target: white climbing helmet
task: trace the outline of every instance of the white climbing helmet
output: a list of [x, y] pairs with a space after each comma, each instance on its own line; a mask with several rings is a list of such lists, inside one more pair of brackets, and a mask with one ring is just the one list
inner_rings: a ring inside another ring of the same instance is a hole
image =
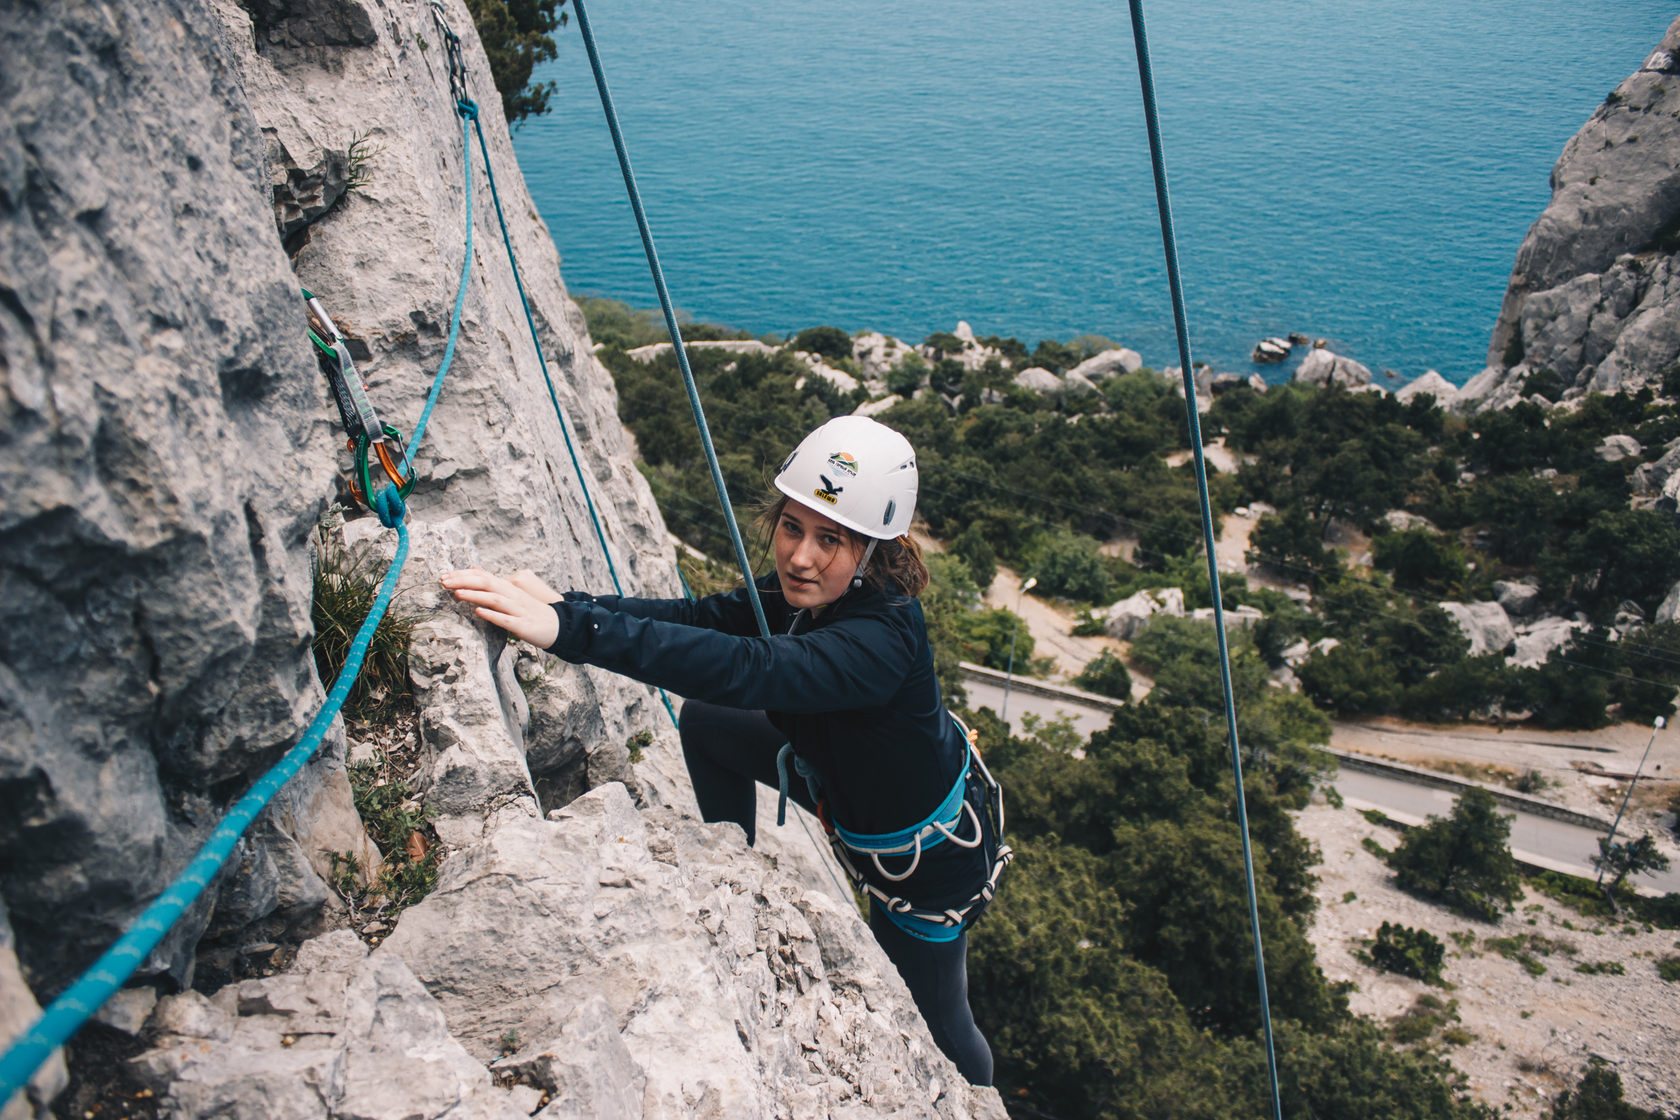
[[877, 540], [890, 540], [906, 534], [909, 528], [917, 499], [918, 475], [914, 449], [903, 435], [871, 418], [849, 415], [833, 418], [807, 435], [781, 466], [773, 483], [784, 495], [856, 532]]

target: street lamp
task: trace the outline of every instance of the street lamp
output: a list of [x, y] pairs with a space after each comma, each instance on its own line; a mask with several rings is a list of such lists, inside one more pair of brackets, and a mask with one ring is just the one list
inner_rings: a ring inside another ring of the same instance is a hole
[[1028, 579], [1019, 586], [1016, 611], [1012, 624], [1005, 692], [1002, 707], [1001, 718], [1007, 728], [1007, 712], [1012, 680], [1013, 655], [1019, 622], [1019, 614], [1023, 597], [1026, 592], [1037, 585], [1036, 577]]
[[1604, 853], [1604, 861], [1600, 863], [1598, 885], [1602, 888], [1602, 881], [1616, 833], [1634, 787], [1640, 776], [1657, 732], [1667, 725], [1664, 717], [1659, 716], [1654, 719], [1653, 729], [1640, 763], [1626, 791], [1611, 830]]

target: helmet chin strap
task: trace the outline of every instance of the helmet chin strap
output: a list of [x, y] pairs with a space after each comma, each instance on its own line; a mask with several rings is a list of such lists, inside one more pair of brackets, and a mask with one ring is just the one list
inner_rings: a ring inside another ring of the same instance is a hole
[[870, 538], [863, 555], [858, 565], [851, 583], [853, 589], [861, 587], [865, 570], [879, 542], [875, 538]]

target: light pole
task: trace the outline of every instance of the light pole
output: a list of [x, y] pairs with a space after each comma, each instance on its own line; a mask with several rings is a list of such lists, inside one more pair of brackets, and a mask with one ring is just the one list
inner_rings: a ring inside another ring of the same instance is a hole
[[1019, 613], [1023, 597], [1026, 592], [1036, 586], [1036, 577], [1028, 579], [1021, 584], [1018, 591], [1016, 612], [1012, 624], [1005, 692], [1000, 717], [1007, 727], [1007, 711], [1012, 682], [1013, 655], [1019, 622]]
[[1654, 719], [1653, 729], [1640, 763], [1628, 787], [1614, 822], [1603, 853], [1604, 857], [1600, 862], [1597, 884], [1601, 889], [1603, 876], [1608, 864], [1616, 833], [1634, 787], [1638, 780], [1654, 740], [1656, 733], [1667, 725], [1664, 717], [1659, 716]]

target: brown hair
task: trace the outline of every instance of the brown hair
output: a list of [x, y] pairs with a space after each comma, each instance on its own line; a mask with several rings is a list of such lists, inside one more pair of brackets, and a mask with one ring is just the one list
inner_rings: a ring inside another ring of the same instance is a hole
[[[915, 597], [928, 586], [931, 577], [918, 544], [906, 534], [897, 538], [875, 541], [876, 546], [863, 573], [865, 583], [875, 589], [891, 592], [895, 590], [910, 597]], [[783, 510], [790, 499], [786, 495], [778, 494], [763, 505], [756, 519], [756, 526], [762, 550], [761, 557], [772, 550], [775, 530]], [[861, 548], [867, 546], [871, 538], [848, 528], [847, 532], [853, 543]]]

